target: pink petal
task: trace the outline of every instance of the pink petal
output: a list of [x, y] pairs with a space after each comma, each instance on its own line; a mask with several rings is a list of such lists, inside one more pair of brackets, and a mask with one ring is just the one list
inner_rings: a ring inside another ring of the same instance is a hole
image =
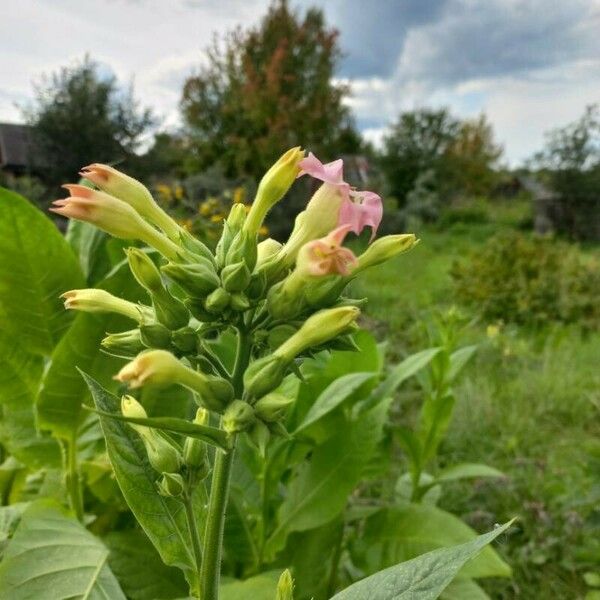
[[307, 174], [321, 181], [337, 185], [345, 183], [343, 180], [343, 159], [338, 159], [330, 163], [324, 164], [311, 152], [308, 153], [310, 154], [299, 163], [300, 171], [297, 177]]
[[347, 199], [341, 204], [338, 220], [338, 225], [348, 225], [351, 231], [358, 235], [366, 226], [370, 226], [372, 230], [371, 241], [375, 236], [383, 215], [383, 207], [381, 199], [378, 195], [372, 192], [364, 191], [366, 192], [355, 192], [351, 193], [351, 199]]

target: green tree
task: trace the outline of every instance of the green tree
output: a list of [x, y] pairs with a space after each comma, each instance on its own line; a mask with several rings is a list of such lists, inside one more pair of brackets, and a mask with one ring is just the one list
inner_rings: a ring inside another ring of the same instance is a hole
[[134, 156], [144, 133], [148, 131], [153, 121], [149, 110], [140, 108], [134, 99], [132, 88], [122, 89], [114, 76], [102, 77], [96, 63], [87, 57], [73, 67], [64, 67], [37, 86], [33, 105], [23, 110], [27, 120], [32, 127], [32, 166], [42, 174], [47, 184], [53, 186], [76, 179], [79, 168], [93, 162], [121, 163]]
[[186, 81], [181, 102], [184, 121], [190, 138], [195, 169], [201, 169], [218, 162], [228, 176], [250, 175], [258, 178], [286, 148], [301, 144], [328, 160], [344, 152], [354, 152], [361, 142], [353, 126], [349, 111], [342, 101], [348, 88], [332, 81], [340, 55], [337, 30], [327, 28], [322, 11], [311, 7], [304, 15], [293, 11], [285, 0], [275, 0], [260, 25], [247, 30], [240, 29], [214, 42], [207, 52], [207, 65]]

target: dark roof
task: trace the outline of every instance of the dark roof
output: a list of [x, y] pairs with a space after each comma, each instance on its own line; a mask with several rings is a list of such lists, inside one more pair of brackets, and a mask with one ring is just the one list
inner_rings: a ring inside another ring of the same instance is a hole
[[28, 164], [30, 136], [30, 127], [26, 125], [5, 123], [0, 123], [0, 167], [26, 167]]

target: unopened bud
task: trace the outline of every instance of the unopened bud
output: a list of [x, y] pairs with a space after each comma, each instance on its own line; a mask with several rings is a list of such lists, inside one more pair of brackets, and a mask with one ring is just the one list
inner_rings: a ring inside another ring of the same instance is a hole
[[[187, 437], [184, 443], [183, 454], [184, 464], [195, 470], [197, 476], [204, 479], [209, 473], [210, 466], [208, 460], [208, 449], [206, 443], [198, 439]], [[201, 425], [207, 425], [209, 420], [209, 414], [207, 410], [203, 408], [198, 408], [193, 423]]]
[[153, 295], [152, 299], [153, 305], [157, 320], [172, 330], [180, 329], [188, 324], [190, 319], [190, 313], [182, 301], [172, 296], [168, 290], [165, 289], [161, 292]]
[[256, 264], [257, 256], [257, 239], [255, 234], [242, 230], [233, 239], [226, 254], [225, 265], [235, 264], [243, 261], [247, 265], [249, 272], [253, 271]]
[[80, 289], [66, 292], [61, 295], [66, 309], [70, 309], [94, 313], [106, 313], [111, 312], [123, 315], [138, 322], [153, 318], [154, 314], [151, 308], [146, 306], [136, 304], [117, 297], [102, 289]]
[[135, 278], [140, 284], [143, 287], [151, 293], [163, 290], [163, 285], [160, 273], [148, 254], [137, 248], [130, 247], [126, 251], [126, 253], [130, 269]]
[[205, 305], [205, 301], [197, 298], [188, 298], [183, 302], [193, 316], [194, 317], [201, 322], [210, 322], [216, 319], [217, 315], [206, 310]]
[[101, 342], [102, 347], [109, 353], [119, 357], [131, 358], [135, 356], [144, 349], [139, 328], [138, 329], [107, 335]]
[[234, 400], [227, 408], [224, 413], [222, 423], [223, 429], [228, 433], [237, 433], [245, 431], [249, 429], [255, 421], [254, 410], [251, 405], [246, 402], [239, 400]]
[[283, 380], [290, 362], [287, 358], [273, 354], [256, 360], [249, 365], [244, 374], [244, 383], [246, 394], [252, 399], [258, 399], [277, 388]]
[[194, 352], [197, 348], [198, 338], [196, 331], [190, 327], [185, 327], [172, 332], [172, 344], [180, 351], [186, 353]]
[[154, 323], [147, 325], [141, 325], [140, 328], [141, 340], [146, 348], [155, 349], [168, 349], [171, 345], [171, 331], [163, 325], [159, 323]]
[[294, 400], [281, 394], [273, 392], [261, 398], [256, 402], [255, 407], [256, 416], [266, 422], [275, 422], [283, 420]]
[[304, 151], [299, 147], [295, 147], [284, 153], [262, 178], [258, 188], [256, 198], [247, 217], [244, 228], [255, 235], [260, 228], [268, 211], [287, 193], [300, 171], [299, 163], [304, 157]]
[[217, 263], [221, 266], [226, 265], [226, 256], [234, 239], [241, 229], [246, 218], [245, 206], [242, 204], [234, 204], [231, 209], [228, 217], [224, 224], [222, 233], [215, 252]]
[[224, 267], [221, 273], [221, 279], [224, 289], [229, 292], [237, 292], [245, 290], [250, 282], [251, 274], [248, 267], [244, 261], [240, 261], [239, 263], [231, 264]]
[[264, 457], [266, 453], [266, 448], [271, 435], [268, 427], [261, 420], [257, 420], [248, 431], [248, 438], [258, 450], [261, 456]]
[[385, 236], [374, 241], [358, 259], [358, 265], [355, 271], [361, 271], [367, 268], [377, 265], [386, 261], [401, 253], [412, 248], [419, 242], [414, 234], [399, 234], [393, 235]]
[[231, 295], [230, 305], [233, 310], [239, 312], [244, 312], [250, 308], [250, 303], [246, 295], [242, 293], [235, 293]]
[[288, 320], [293, 319], [302, 313], [307, 306], [304, 294], [305, 289], [309, 283], [298, 271], [293, 271], [287, 278], [271, 287], [267, 296], [267, 307], [270, 315], [276, 320]]
[[227, 291], [222, 288], [217, 288], [206, 298], [205, 305], [206, 310], [210, 313], [218, 314], [225, 310], [229, 305], [231, 299], [230, 295]]
[[189, 252], [197, 256], [208, 260], [214, 265], [214, 258], [208, 247], [202, 242], [196, 238], [190, 233], [184, 229], [179, 229], [179, 240], [182, 247]]
[[287, 568], [281, 575], [278, 582], [276, 596], [276, 600], [293, 600], [294, 583], [290, 572]]
[[319, 278], [309, 282], [306, 286], [304, 294], [307, 304], [312, 308], [326, 308], [336, 303], [339, 299], [344, 289], [348, 284], [349, 278], [338, 275], [323, 278]]
[[283, 246], [280, 242], [271, 238], [267, 238], [259, 243], [257, 247], [257, 267], [260, 267], [265, 261], [279, 252]]
[[266, 289], [267, 285], [267, 276], [265, 270], [259, 270], [254, 273], [251, 278], [250, 282], [246, 291], [247, 296], [255, 300], [260, 299], [263, 295]]
[[173, 497], [177, 498], [183, 495], [185, 488], [184, 480], [179, 473], [172, 473], [164, 472], [158, 484], [158, 491], [161, 496], [168, 497]]
[[186, 292], [192, 296], [202, 298], [208, 295], [220, 285], [220, 281], [214, 267], [208, 259], [198, 259], [198, 263], [186, 264], [169, 263], [161, 268], [162, 272], [175, 282]]

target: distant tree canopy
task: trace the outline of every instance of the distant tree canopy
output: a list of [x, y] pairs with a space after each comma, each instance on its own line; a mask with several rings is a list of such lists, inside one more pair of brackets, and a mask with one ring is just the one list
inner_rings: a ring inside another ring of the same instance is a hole
[[201, 169], [218, 162], [229, 176], [250, 175], [258, 178], [286, 148], [296, 145], [307, 147], [325, 159], [332, 159], [340, 153], [355, 152], [360, 145], [360, 137], [354, 128], [349, 110], [342, 102], [348, 91], [345, 85], [333, 83], [334, 72], [340, 57], [337, 30], [327, 28], [322, 11], [311, 7], [303, 16], [290, 9], [286, 0], [277, 0], [270, 7], [266, 16], [257, 27], [247, 30], [239, 29], [221, 39], [217, 39], [208, 51], [208, 64], [185, 82], [181, 104], [185, 124], [191, 140], [196, 169]]
[[468, 194], [481, 194], [489, 191], [495, 180], [493, 167], [501, 153], [501, 148], [494, 143], [492, 128], [483, 115], [477, 119], [461, 121], [452, 116], [447, 109], [429, 109], [425, 108], [402, 113], [385, 138], [380, 160], [381, 168], [388, 181], [390, 192], [402, 207], [421, 174], [432, 171], [438, 191], [446, 196], [460, 192]]
[[153, 123], [150, 111], [140, 109], [134, 99], [132, 88], [124, 90], [118, 86], [116, 78], [100, 76], [97, 64], [87, 58], [73, 67], [65, 67], [37, 86], [33, 105], [23, 111], [33, 131], [33, 145], [32, 162], [49, 186], [56, 186], [65, 181], [73, 181], [81, 167], [92, 162], [119, 163], [133, 156], [143, 135]]

